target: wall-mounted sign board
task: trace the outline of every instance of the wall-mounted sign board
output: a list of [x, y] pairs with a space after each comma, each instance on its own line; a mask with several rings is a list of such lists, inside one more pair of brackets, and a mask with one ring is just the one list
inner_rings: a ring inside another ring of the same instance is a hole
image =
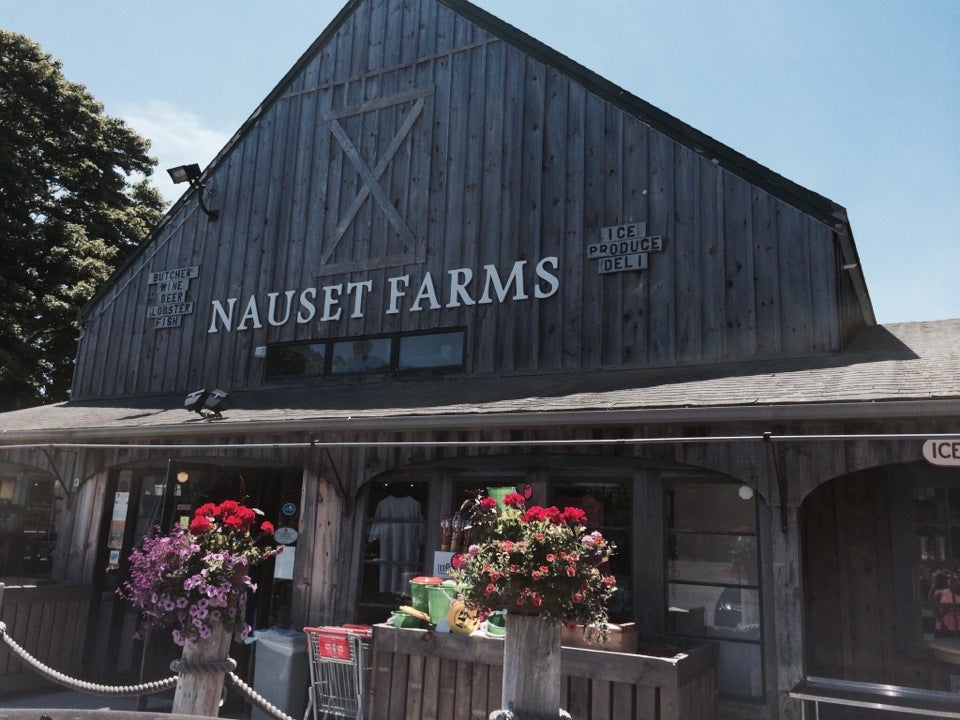
[[922, 450], [924, 458], [932, 464], [943, 466], [960, 466], [960, 439], [937, 440], [931, 439], [924, 442]]
[[597, 270], [599, 274], [606, 274], [648, 269], [648, 254], [652, 252], [663, 252], [663, 239], [661, 235], [646, 236], [646, 222], [640, 222], [600, 228], [599, 240], [586, 244], [586, 259], [597, 261]]
[[154, 327], [158, 329], [165, 328], [178, 327], [182, 326], [182, 317], [193, 313], [195, 304], [187, 299], [187, 292], [189, 288], [189, 280], [199, 277], [199, 266], [188, 266], [172, 269], [152, 272], [148, 279], [148, 285], [156, 285], [155, 304], [148, 306], [147, 311], [147, 318], [154, 320]]

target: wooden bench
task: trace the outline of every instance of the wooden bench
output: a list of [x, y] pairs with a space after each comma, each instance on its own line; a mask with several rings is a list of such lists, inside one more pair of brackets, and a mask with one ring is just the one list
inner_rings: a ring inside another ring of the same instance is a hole
[[814, 718], [819, 718], [819, 704], [824, 703], [943, 718], [960, 718], [960, 694], [893, 685], [815, 677], [808, 677], [790, 691], [789, 696], [802, 701], [802, 717], [806, 720], [808, 703], [814, 707]]

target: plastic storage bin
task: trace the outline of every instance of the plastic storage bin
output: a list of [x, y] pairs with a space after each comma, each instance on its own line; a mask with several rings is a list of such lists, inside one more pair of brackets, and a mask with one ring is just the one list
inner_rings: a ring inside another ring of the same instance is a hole
[[[254, 690], [292, 718], [303, 718], [307, 707], [310, 678], [309, 659], [306, 633], [295, 630], [269, 629], [255, 632], [254, 665]], [[250, 720], [273, 720], [272, 716], [253, 706]]]

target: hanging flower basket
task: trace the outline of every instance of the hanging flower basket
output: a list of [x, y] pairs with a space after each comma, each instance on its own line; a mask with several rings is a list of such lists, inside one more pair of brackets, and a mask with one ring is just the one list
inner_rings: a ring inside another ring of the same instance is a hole
[[252, 567], [275, 555], [282, 549], [270, 544], [275, 527], [268, 521], [258, 521], [258, 512], [235, 501], [229, 500], [219, 504], [208, 503], [198, 507], [188, 528], [176, 525], [165, 535], [157, 528], [154, 535], [145, 538], [140, 548], [132, 550], [130, 557], [130, 577], [116, 593], [140, 610], [144, 632], [157, 627], [170, 629], [175, 643], [181, 646], [210, 638], [216, 628], [222, 627], [230, 633], [239, 631], [242, 637], [249, 635], [250, 627], [244, 621], [244, 610], [247, 593], [257, 590], [248, 573]]

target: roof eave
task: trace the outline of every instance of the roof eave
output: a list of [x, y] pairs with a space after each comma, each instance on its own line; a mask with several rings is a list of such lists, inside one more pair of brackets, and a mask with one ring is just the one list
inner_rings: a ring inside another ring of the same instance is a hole
[[35, 430], [6, 432], [0, 438], [0, 448], [22, 446], [51, 446], [103, 442], [120, 445], [135, 439], [148, 437], [155, 440], [178, 438], [181, 442], [186, 434], [200, 441], [213, 437], [240, 436], [263, 433], [311, 436], [318, 440], [331, 435], [339, 437], [369, 433], [392, 432], [420, 432], [439, 429], [456, 431], [493, 429], [532, 430], [557, 427], [582, 428], [670, 425], [737, 424], [775, 424], [813, 422], [873, 422], [925, 419], [960, 418], [960, 398], [822, 403], [779, 405], [754, 405], [574, 410], [540, 412], [494, 413], [418, 414], [341, 418], [308, 418], [259, 422], [232, 422], [228, 419], [199, 425], [159, 425], [128, 427], [97, 427], [52, 431]]

